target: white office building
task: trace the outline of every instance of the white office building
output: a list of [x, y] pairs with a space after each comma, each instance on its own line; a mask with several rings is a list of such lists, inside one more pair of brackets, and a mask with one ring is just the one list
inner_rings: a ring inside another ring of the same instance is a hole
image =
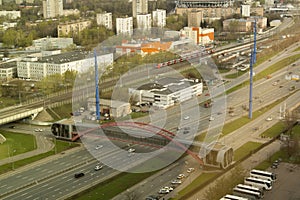
[[45, 50], [58, 49], [62, 49], [67, 47], [73, 44], [73, 38], [60, 38], [44, 37], [46, 38], [42, 38], [34, 40], [33, 39], [32, 46], [31, 46], [26, 49], [31, 50]]
[[151, 20], [151, 14], [141, 14], [137, 15], [137, 28], [142, 29], [150, 29], [151, 27], [152, 18]]
[[7, 62], [3, 63], [0, 63], [0, 80], [2, 79], [9, 80], [15, 78], [16, 78], [17, 74], [17, 63], [15, 62]]
[[152, 17], [153, 25], [154, 27], [158, 27], [162, 28], [166, 26], [166, 10], [158, 9], [156, 9], [156, 10], [152, 12]]
[[[80, 51], [73, 52], [68, 52], [56, 55], [46, 56], [41, 58], [33, 57], [26, 57], [21, 61], [17, 61], [17, 73], [19, 78], [35, 80], [40, 80], [45, 77], [50, 75], [57, 74], [62, 74], [68, 70], [73, 71], [81, 72], [85, 72], [95, 66], [94, 65], [95, 59], [91, 53]], [[99, 66], [105, 66], [113, 64], [113, 53], [108, 54], [98, 55], [97, 60]]]
[[117, 18], [116, 21], [116, 33], [119, 34], [123, 34], [132, 35], [133, 31], [133, 18], [131, 17], [126, 17], [122, 18]]
[[98, 25], [102, 25], [106, 27], [108, 29], [112, 30], [112, 13], [105, 13], [107, 12], [103, 13], [97, 14], [96, 19]]
[[191, 79], [173, 78], [166, 77], [158, 79], [154, 82], [143, 85], [136, 89], [129, 88], [129, 92], [136, 102], [142, 104], [147, 103], [154, 106], [164, 109], [174, 105], [175, 103], [179, 103], [185, 101], [194, 97], [202, 94], [203, 88], [203, 83], [197, 79]]
[[44, 18], [54, 18], [58, 16], [62, 16], [64, 14], [63, 11], [63, 0], [43, 0], [43, 14]]

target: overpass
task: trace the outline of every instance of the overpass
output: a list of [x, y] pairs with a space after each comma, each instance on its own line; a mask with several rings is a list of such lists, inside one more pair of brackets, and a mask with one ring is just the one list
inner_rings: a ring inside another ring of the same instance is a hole
[[1, 125], [15, 121], [29, 117], [34, 118], [36, 117], [38, 113], [42, 111], [44, 109], [43, 107], [33, 108], [27, 108], [15, 107], [15, 109], [11, 110], [12, 109], [5, 110], [1, 110], [0, 113], [0, 125]]
[[[65, 119], [52, 124], [51, 129], [52, 132], [55, 137], [66, 140], [74, 141], [83, 136], [88, 137], [93, 140], [100, 139], [116, 140], [121, 142], [134, 144], [142, 146], [150, 146], [158, 149], [167, 147], [169, 150], [174, 151], [185, 152], [191, 156], [201, 165], [222, 168], [227, 168], [233, 163], [233, 150], [232, 148], [217, 142], [207, 145], [201, 142], [191, 141], [178, 137], [175, 133], [150, 124], [139, 122], [111, 122], [100, 125], [92, 124], [80, 124], [75, 125], [73, 119]], [[104, 132], [102, 133], [96, 131], [101, 128]], [[128, 128], [127, 131], [119, 127]], [[200, 154], [200, 148], [204, 151]], [[130, 134], [125, 133], [130, 130]]]

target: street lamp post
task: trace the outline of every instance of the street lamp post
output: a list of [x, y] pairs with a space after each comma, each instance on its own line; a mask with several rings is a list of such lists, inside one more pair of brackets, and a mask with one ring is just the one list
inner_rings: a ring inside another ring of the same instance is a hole
[[15, 152], [16, 152], [15, 148], [12, 152], [12, 170], [14, 170], [14, 158], [13, 157]]

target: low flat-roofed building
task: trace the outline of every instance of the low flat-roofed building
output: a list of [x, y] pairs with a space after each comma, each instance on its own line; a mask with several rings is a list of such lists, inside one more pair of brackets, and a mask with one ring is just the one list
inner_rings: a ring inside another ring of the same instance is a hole
[[174, 105], [175, 103], [179, 103], [185, 101], [194, 97], [202, 94], [203, 88], [203, 84], [197, 79], [173, 78], [168, 77], [164, 77], [159, 79], [154, 82], [143, 85], [136, 89], [130, 88], [129, 91], [134, 100], [140, 104], [146, 103], [164, 109]]
[[13, 61], [14, 62], [10, 62], [0, 63], [0, 79], [4, 79], [9, 80], [17, 77], [17, 62]]
[[[112, 117], [119, 118], [117, 117], [122, 117], [126, 116], [131, 113], [131, 108], [130, 103], [116, 100], [105, 99], [101, 99], [99, 100], [100, 106], [100, 111], [101, 115], [104, 115], [105, 113]], [[88, 101], [88, 110], [94, 112], [96, 111], [96, 99], [94, 98], [89, 98]]]
[[[19, 78], [35, 80], [40, 80], [45, 77], [50, 75], [57, 74], [62, 74], [68, 70], [73, 71], [80, 72], [78, 73], [84, 72], [88, 70], [92, 67], [94, 67], [95, 62], [95, 58], [90, 52], [80, 51], [75, 51], [73, 52], [68, 52], [60, 54], [42, 57], [41, 58], [33, 57], [26, 57], [21, 61], [17, 61], [17, 72]], [[97, 61], [99, 66], [101, 65], [105, 66], [113, 64], [113, 53], [97, 55]]]
[[62, 49], [67, 47], [73, 44], [73, 38], [57, 38], [49, 37], [46, 37], [38, 39], [32, 41], [32, 46], [31, 46], [25, 49], [32, 50], [43, 50], [58, 49]]

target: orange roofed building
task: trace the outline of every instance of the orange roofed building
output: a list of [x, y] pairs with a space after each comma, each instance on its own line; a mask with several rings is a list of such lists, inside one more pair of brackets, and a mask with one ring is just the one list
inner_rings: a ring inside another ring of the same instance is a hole
[[172, 44], [172, 42], [162, 42], [158, 41], [150, 42], [144, 42], [144, 41], [140, 43], [134, 42], [131, 43], [126, 40], [124, 40], [123, 42], [122, 40], [122, 45], [116, 46], [116, 53], [120, 55], [128, 54], [133, 53], [142, 54], [140, 55], [144, 56], [148, 54], [152, 54], [157, 53], [161, 51], [165, 51], [169, 50]]
[[183, 27], [185, 28], [180, 31], [181, 35], [181, 37], [183, 37], [191, 39], [195, 44], [200, 45], [206, 45], [212, 43], [214, 40], [214, 29], [212, 28], [191, 27]]

